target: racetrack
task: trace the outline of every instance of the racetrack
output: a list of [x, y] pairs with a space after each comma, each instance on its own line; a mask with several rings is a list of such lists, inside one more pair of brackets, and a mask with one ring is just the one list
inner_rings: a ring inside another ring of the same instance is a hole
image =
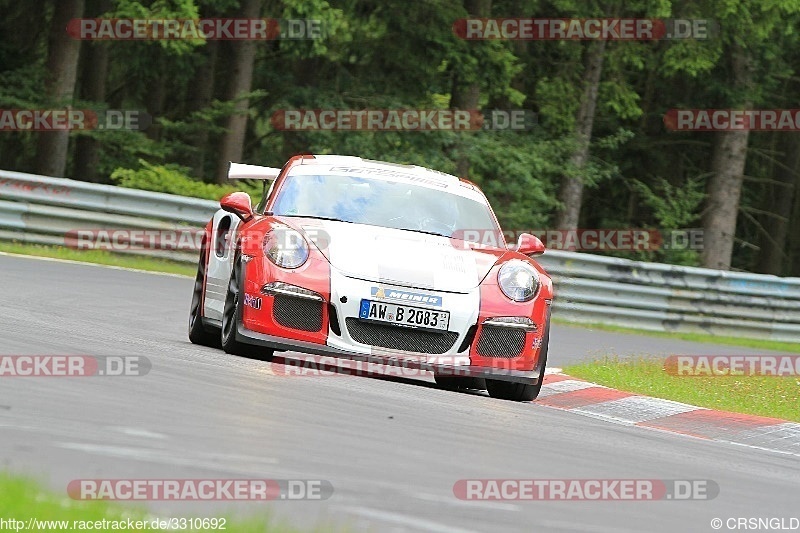
[[[797, 503], [800, 490], [800, 458], [634, 427], [621, 426], [538, 405], [497, 401], [482, 395], [441, 391], [428, 380], [403, 380], [344, 376], [294, 377], [276, 375], [270, 363], [225, 355], [222, 351], [191, 345], [185, 335], [192, 279], [0, 255], [0, 355], [136, 355], [150, 358], [152, 371], [144, 377], [48, 378], [3, 378], [0, 382], [0, 458], [4, 467], [41, 478], [58, 491], [65, 491], [69, 480], [91, 478], [223, 478], [324, 479], [333, 483], [334, 497], [322, 502], [223, 503], [153, 502], [150, 506], [158, 516], [249, 514], [265, 509], [299, 527], [329, 524], [374, 531], [711, 531], [711, 518], [800, 516]], [[466, 478], [585, 478], [708, 479], [719, 483], [720, 495], [712, 501], [608, 502], [466, 502], [453, 497], [453, 483]], [[754, 350], [603, 332], [553, 325], [549, 365], [554, 366], [606, 354], [719, 354], [750, 353]]]

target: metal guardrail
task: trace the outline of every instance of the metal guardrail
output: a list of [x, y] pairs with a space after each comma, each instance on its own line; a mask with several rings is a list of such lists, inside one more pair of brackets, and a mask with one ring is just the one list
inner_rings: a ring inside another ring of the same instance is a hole
[[[0, 171], [0, 239], [37, 244], [64, 245], [67, 233], [75, 230], [116, 229], [173, 230], [190, 227], [203, 227], [219, 207], [218, 202], [106, 185], [6, 171]], [[121, 253], [159, 257], [190, 263], [197, 262], [197, 253], [165, 250], [138, 250], [132, 249]]]
[[[785, 278], [634, 261], [588, 254], [550, 250], [538, 260], [553, 277], [556, 286], [555, 315], [568, 321], [609, 324], [658, 331], [694, 332], [800, 342], [800, 278]], [[0, 171], [0, 239], [63, 246], [67, 232], [79, 229], [119, 229], [176, 230], [202, 227], [218, 208], [218, 202], [14, 172]], [[196, 263], [197, 253], [157, 250], [131, 250], [127, 253], [164, 257], [188, 263]]]
[[750, 274], [636, 261], [586, 254], [550, 250], [538, 260], [553, 277], [556, 288], [555, 308], [560, 318], [571, 321], [617, 325], [649, 330], [706, 333], [718, 335], [800, 342], [800, 278], [784, 278], [768, 275]]

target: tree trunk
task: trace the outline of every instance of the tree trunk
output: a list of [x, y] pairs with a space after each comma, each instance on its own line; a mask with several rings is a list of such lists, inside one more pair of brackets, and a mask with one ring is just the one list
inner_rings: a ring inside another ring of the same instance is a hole
[[[218, 53], [218, 41], [206, 41], [204, 55], [205, 60], [201, 63], [196, 72], [189, 88], [189, 112], [196, 112], [205, 109], [211, 104], [214, 94], [214, 85]], [[195, 150], [188, 159], [187, 164], [192, 170], [193, 176], [202, 177], [206, 175], [205, 168], [206, 156], [208, 152], [209, 132], [207, 128], [202, 128], [190, 135], [189, 143]]]
[[[580, 171], [584, 168], [588, 159], [597, 99], [605, 53], [606, 40], [600, 40], [589, 45], [587, 60], [583, 83], [583, 93], [576, 122], [575, 137], [578, 145], [570, 158], [570, 166]], [[562, 229], [574, 229], [578, 228], [584, 185], [582, 177], [578, 176], [562, 176], [559, 198], [564, 207], [559, 210], [556, 219], [556, 227]]]
[[[749, 130], [737, 130], [716, 132], [714, 151], [712, 159], [712, 174], [707, 186], [708, 200], [703, 220], [704, 236], [704, 248], [702, 254], [702, 263], [704, 267], [725, 270], [730, 270], [736, 225], [745, 168], [749, 135]], [[734, 86], [743, 89], [750, 86], [752, 72], [749, 59], [741, 49], [733, 49], [732, 62], [733, 66]], [[746, 109], [752, 108], [750, 101], [744, 103]]]
[[[788, 258], [787, 275], [795, 277], [800, 277], [800, 232], [796, 231], [792, 231], [787, 238]], [[791, 216], [787, 227], [795, 228], [800, 227], [800, 173], [795, 175], [794, 186], [795, 191]]]
[[[84, 10], [84, 0], [59, 0], [55, 2], [53, 17], [50, 24], [46, 65], [45, 93], [48, 101], [48, 107], [69, 106], [73, 100], [76, 82], [81, 42], [70, 37], [65, 29], [70, 19], [82, 17]], [[38, 133], [35, 172], [47, 176], [63, 177], [66, 170], [69, 142], [69, 130]]]
[[[453, 77], [451, 92], [450, 109], [471, 110], [477, 110], [479, 105], [480, 95], [480, 87], [478, 83], [463, 84], [457, 71]], [[491, 17], [492, 0], [465, 0], [464, 5], [467, 12], [470, 17], [482, 18]], [[468, 155], [457, 144], [456, 151], [456, 172], [459, 177], [467, 178], [469, 174], [470, 163]]]
[[704, 267], [726, 270], [730, 269], [738, 209], [741, 193], [749, 134], [747, 130], [741, 131], [723, 131], [716, 134], [712, 163], [713, 174], [709, 181], [707, 190], [708, 198], [705, 215], [703, 219], [704, 235], [704, 248], [702, 254], [702, 262]]
[[779, 275], [783, 274], [787, 256], [786, 249], [788, 229], [788, 222], [792, 214], [793, 201], [796, 193], [796, 183], [800, 174], [800, 133], [794, 132], [778, 132], [781, 149], [783, 153], [778, 167], [773, 174], [774, 178], [778, 183], [768, 185], [768, 190], [763, 203], [764, 211], [770, 212], [772, 216], [765, 216], [762, 220], [763, 229], [769, 237], [762, 235], [760, 239], [761, 244], [755, 271], [761, 273]]
[[[455, 75], [453, 81], [450, 104], [450, 109], [473, 110], [478, 108], [480, 96], [480, 89], [477, 83], [466, 86], [459, 85], [458, 75]], [[463, 148], [456, 148], [457, 159], [456, 160], [456, 172], [457, 176], [468, 179], [470, 166], [469, 157], [464, 151]]]
[[[218, 162], [216, 179], [220, 184], [226, 180], [229, 161], [241, 161], [243, 157], [249, 106], [249, 100], [245, 98], [237, 102], [234, 113], [228, 117], [226, 131], [223, 135]], [[251, 91], [256, 53], [256, 42], [252, 40], [233, 42], [233, 72], [231, 76], [228, 92], [228, 99], [233, 100]], [[243, 0], [240, 16], [246, 18], [257, 18], [260, 14], [263, 0]]]
[[[80, 95], [81, 100], [101, 105], [106, 100], [107, 80], [109, 61], [109, 49], [107, 44], [103, 42], [96, 42], [84, 41], [82, 49]], [[87, 136], [77, 136], [75, 144], [75, 156], [73, 178], [79, 180], [98, 183], [110, 183], [108, 176], [99, 176], [98, 171], [100, 156], [99, 142], [94, 138]], [[97, 17], [109, 11], [112, 7], [109, 0], [87, 0], [86, 10], [87, 16]]]
[[[144, 99], [147, 112], [151, 117], [163, 117], [165, 114], [168, 94], [167, 83], [169, 68], [168, 64], [169, 58], [160, 53], [151, 58], [151, 71], [146, 95]], [[162, 127], [155, 119], [145, 132], [146, 136], [155, 141], [161, 141]]]

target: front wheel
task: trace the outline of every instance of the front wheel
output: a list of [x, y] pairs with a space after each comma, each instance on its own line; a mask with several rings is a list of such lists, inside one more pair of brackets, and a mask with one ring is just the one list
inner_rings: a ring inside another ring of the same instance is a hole
[[270, 360], [273, 354], [272, 350], [242, 343], [235, 339], [240, 317], [240, 294], [242, 285], [242, 260], [238, 251], [235, 256], [233, 268], [229, 282], [223, 312], [221, 335], [221, 344], [224, 351], [229, 354], [247, 357], [253, 357], [265, 360]]
[[549, 341], [550, 322], [548, 314], [547, 324], [543, 338], [539, 361], [539, 378], [537, 383], [533, 385], [529, 384], [509, 382], [497, 380], [486, 379], [486, 384], [489, 395], [493, 398], [515, 401], [528, 402], [537, 398], [541, 390], [545, 374]]

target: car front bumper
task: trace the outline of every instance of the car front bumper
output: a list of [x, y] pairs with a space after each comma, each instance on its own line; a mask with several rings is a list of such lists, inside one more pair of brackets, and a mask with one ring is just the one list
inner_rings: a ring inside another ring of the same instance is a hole
[[[499, 292], [496, 288], [477, 287], [465, 293], [440, 292], [433, 289], [408, 288], [387, 282], [376, 282], [349, 277], [331, 268], [327, 273], [329, 284], [317, 283], [311, 297], [316, 299], [320, 326], [300, 331], [276, 322], [275, 297], [260, 290], [264, 282], [282, 281], [310, 292], [312, 285], [303, 279], [256, 274], [254, 282], [246, 282], [242, 289], [259, 298], [258, 310], [244, 306], [240, 298], [240, 314], [243, 318], [237, 327], [237, 341], [262, 346], [275, 350], [301, 352], [322, 356], [329, 356], [372, 364], [402, 367], [415, 371], [424, 370], [443, 375], [483, 378], [531, 384], [537, 384], [542, 371], [538, 362], [539, 347], [536, 343], [543, 335], [545, 301], [509, 305], [504, 297], [486, 296], [487, 291]], [[419, 339], [427, 334], [414, 328], [376, 324], [359, 320], [359, 307], [363, 299], [400, 303], [419, 308], [450, 311], [449, 339], [437, 346], [427, 345]], [[525, 333], [519, 344], [519, 356], [481, 356], [479, 347], [485, 324], [494, 317], [506, 315], [541, 316], [534, 331]], [[400, 333], [407, 338], [405, 343], [382, 343], [368, 335], [395, 335]], [[391, 300], [391, 291], [399, 291], [406, 300]], [[413, 300], [419, 296], [440, 298], [437, 302]], [[308, 315], [299, 312], [291, 313], [294, 318]], [[376, 290], [386, 291], [384, 296], [375, 295]], [[364, 328], [374, 328], [365, 334]]]
[[450, 364], [442, 362], [443, 358], [438, 356], [431, 356], [432, 362], [428, 362], [428, 355], [412, 353], [398, 354], [391, 351], [373, 347], [371, 354], [358, 353], [330, 346], [296, 340], [291, 340], [249, 330], [240, 323], [237, 329], [237, 340], [244, 343], [256, 345], [275, 350], [333, 357], [379, 365], [398, 367], [414, 370], [423, 370], [446, 376], [485, 378], [534, 385], [539, 383], [540, 369], [525, 371], [482, 366]]

